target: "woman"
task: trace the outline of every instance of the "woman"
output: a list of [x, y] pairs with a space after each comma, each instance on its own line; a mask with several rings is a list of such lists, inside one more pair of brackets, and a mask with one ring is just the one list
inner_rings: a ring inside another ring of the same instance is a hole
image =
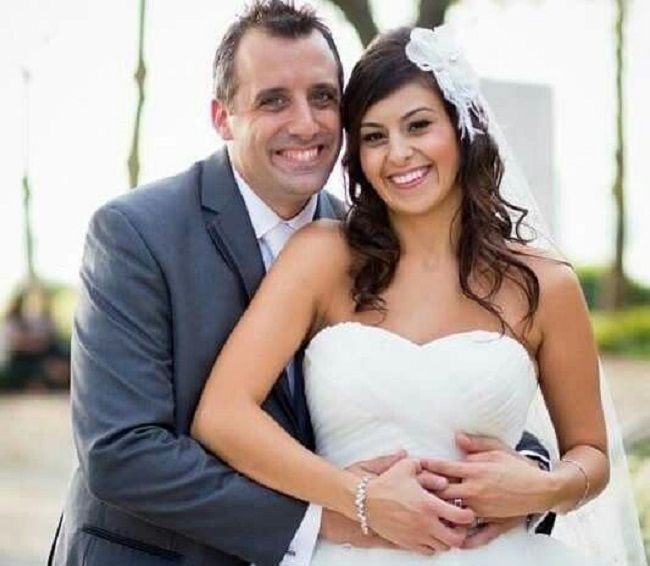
[[[443, 31], [399, 30], [380, 37], [364, 54], [354, 69], [343, 100], [343, 119], [347, 135], [346, 164], [352, 208], [346, 223], [314, 223], [291, 239], [217, 359], [194, 417], [193, 434], [199, 441], [246, 475], [278, 491], [340, 512], [403, 549], [361, 550], [320, 543], [312, 563], [326, 566], [352, 564], [371, 558], [374, 565], [457, 564], [583, 564], [585, 560], [555, 541], [516, 529], [480, 549], [439, 552], [461, 545], [476, 516], [505, 517], [552, 510], [565, 513], [598, 494], [608, 482], [607, 440], [600, 398], [597, 355], [578, 281], [570, 268], [529, 245], [521, 230], [526, 210], [510, 204], [498, 193], [504, 166], [470, 76]], [[509, 477], [522, 498], [479, 509], [461, 509], [421, 488], [416, 476], [423, 465], [417, 458], [459, 459], [453, 433], [462, 431], [496, 437], [513, 447], [520, 436], [539, 382], [557, 433], [562, 459], [549, 474], [528, 466]], [[260, 407], [283, 368], [305, 341], [305, 382], [318, 450], [317, 456], [293, 441]], [[343, 469], [347, 464], [401, 447], [411, 455], [377, 478], [360, 477]]]

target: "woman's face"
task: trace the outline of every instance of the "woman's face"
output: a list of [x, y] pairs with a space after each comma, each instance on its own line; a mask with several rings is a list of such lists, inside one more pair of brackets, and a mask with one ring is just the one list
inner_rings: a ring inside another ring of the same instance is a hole
[[415, 81], [407, 84], [370, 107], [361, 121], [360, 136], [360, 159], [363, 173], [392, 213], [401, 214], [424, 214], [449, 203], [455, 211], [460, 201], [460, 188], [456, 181], [460, 159], [460, 151], [454, 127], [445, 111], [443, 101], [435, 90], [419, 81]]

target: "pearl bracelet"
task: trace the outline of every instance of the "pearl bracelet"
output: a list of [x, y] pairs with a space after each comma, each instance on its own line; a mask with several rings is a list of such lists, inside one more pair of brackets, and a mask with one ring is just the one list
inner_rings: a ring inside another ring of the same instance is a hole
[[372, 476], [364, 476], [359, 482], [356, 487], [355, 506], [357, 519], [360, 524], [361, 529], [364, 535], [369, 535], [370, 531], [368, 526], [367, 507], [367, 488]]
[[587, 499], [590, 489], [590, 480], [586, 470], [584, 466], [579, 462], [575, 460], [571, 459], [566, 459], [564, 458], [560, 461], [572, 465], [581, 473], [585, 480], [585, 488], [583, 494], [574, 506], [573, 509], [579, 508]]

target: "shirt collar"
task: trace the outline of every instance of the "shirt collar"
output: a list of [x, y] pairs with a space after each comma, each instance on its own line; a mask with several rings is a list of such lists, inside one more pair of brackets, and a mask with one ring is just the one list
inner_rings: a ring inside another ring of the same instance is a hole
[[317, 194], [312, 195], [301, 211], [295, 216], [289, 220], [285, 220], [276, 214], [250, 187], [233, 166], [233, 172], [236, 184], [244, 200], [257, 239], [259, 240], [279, 224], [285, 223], [295, 231], [312, 221], [314, 217], [317, 206], [318, 198]]

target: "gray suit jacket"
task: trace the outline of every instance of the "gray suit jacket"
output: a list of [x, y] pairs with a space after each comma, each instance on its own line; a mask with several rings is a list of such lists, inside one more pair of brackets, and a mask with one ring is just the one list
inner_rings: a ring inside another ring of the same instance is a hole
[[[216, 355], [248, 304], [265, 271], [247, 211], [234, 180], [226, 151], [221, 151], [180, 174], [125, 194], [96, 211], [88, 231], [81, 273], [82, 288], [76, 314], [72, 350], [72, 412], [75, 443], [79, 459], [50, 558], [54, 565], [152, 565], [176, 563], [199, 565], [276, 565], [282, 558], [303, 517], [307, 505], [260, 486], [232, 470], [188, 436], [197, 401]], [[296, 375], [297, 399], [291, 397], [285, 375], [278, 382], [263, 407], [293, 436], [310, 448], [314, 443], [301, 384], [302, 375]], [[336, 217], [344, 213], [341, 203], [323, 191], [319, 196], [317, 217]]]

